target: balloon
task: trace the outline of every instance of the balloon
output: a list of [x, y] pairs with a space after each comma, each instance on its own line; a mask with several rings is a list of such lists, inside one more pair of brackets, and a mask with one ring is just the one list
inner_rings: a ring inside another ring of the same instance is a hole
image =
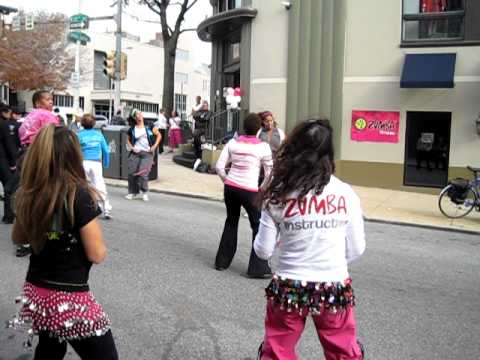
[[234, 96], [234, 101], [238, 103], [242, 102], [241, 101], [241, 97], [239, 96]]
[[243, 95], [242, 92], [241, 88], [240, 87], [236, 87], [234, 90], [234, 94], [235, 96], [239, 96], [239, 97]]

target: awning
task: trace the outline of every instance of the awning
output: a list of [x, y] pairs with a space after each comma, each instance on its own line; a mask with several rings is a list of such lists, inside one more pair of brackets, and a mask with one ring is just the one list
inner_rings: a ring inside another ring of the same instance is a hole
[[440, 54], [406, 54], [400, 84], [400, 88], [454, 88], [454, 77], [456, 58], [456, 53], [442, 53]]

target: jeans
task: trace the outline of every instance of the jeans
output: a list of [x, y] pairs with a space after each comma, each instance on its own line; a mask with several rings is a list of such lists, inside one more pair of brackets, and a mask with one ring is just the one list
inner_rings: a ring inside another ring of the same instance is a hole
[[272, 273], [267, 261], [259, 258], [253, 249], [253, 242], [258, 231], [261, 213], [259, 208], [255, 204], [257, 193], [240, 189], [225, 184], [224, 189], [224, 196], [227, 213], [227, 217], [225, 223], [215, 262], [215, 267], [225, 268], [229, 267], [235, 254], [237, 247], [238, 227], [241, 207], [243, 206], [247, 212], [252, 232], [252, 244], [249, 263], [247, 273], [250, 276], [260, 276]]
[[[83, 360], [117, 360], [118, 356], [113, 337], [110, 329], [104, 336], [93, 336], [85, 339], [68, 341], [68, 342], [79, 356]], [[58, 339], [50, 337], [47, 332], [39, 333], [39, 342], [35, 350], [34, 360], [60, 360], [64, 358], [67, 350], [67, 341], [59, 342]]]

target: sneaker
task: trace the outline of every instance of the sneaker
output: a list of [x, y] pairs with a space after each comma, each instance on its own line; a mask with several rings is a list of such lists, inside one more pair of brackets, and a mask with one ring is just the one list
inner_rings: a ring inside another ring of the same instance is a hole
[[147, 193], [143, 193], [142, 195], [142, 199], [144, 202], [148, 202], [149, 201], [149, 197], [148, 197]]
[[130, 193], [128, 194], [124, 197], [128, 200], [134, 200], [136, 196], [135, 194], [130, 194]]
[[199, 158], [197, 159], [196, 160], [193, 166], [193, 170], [196, 171], [196, 170], [201, 163], [203, 161]]
[[31, 249], [29, 245], [25, 246], [26, 245], [20, 245], [22, 246], [18, 246], [16, 250], [16, 256], [19, 257], [23, 257], [28, 255], [31, 253]]
[[106, 211], [105, 211], [104, 215], [104, 219], [109, 220], [111, 220], [113, 218], [110, 212]]

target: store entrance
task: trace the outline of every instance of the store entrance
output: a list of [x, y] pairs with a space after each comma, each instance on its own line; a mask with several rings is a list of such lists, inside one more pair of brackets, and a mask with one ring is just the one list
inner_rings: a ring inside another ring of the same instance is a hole
[[404, 178], [404, 185], [409, 186], [435, 187], [440, 188], [445, 186], [448, 180], [448, 175], [450, 144], [451, 116], [451, 112], [407, 112], [406, 142], [405, 149]]

